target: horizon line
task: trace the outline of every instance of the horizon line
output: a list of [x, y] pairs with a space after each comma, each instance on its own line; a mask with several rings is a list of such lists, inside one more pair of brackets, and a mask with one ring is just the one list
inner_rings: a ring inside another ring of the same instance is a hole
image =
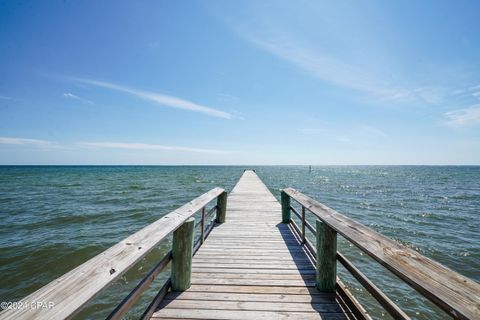
[[197, 167], [278, 167], [282, 166], [297, 167], [336, 167], [359, 166], [392, 166], [390, 167], [399, 166], [480, 166], [480, 164], [470, 164], [465, 164], [0, 164], [0, 166], [39, 166], [37, 167], [46, 166], [62, 166], [66, 167], [71, 166], [71, 167], [80, 166], [103, 166], [107, 167], [118, 166], [147, 166], [154, 167], [169, 166], [184, 167], [188, 166]]

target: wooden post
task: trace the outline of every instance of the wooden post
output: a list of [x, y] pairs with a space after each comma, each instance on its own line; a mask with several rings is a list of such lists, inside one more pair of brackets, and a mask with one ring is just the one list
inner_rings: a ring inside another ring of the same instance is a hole
[[289, 194], [288, 196], [282, 189], [281, 194], [282, 216], [282, 223], [289, 223], [291, 218], [291, 212], [290, 210], [291, 202]]
[[217, 197], [217, 203], [216, 218], [216, 222], [219, 223], [224, 223], [226, 219], [226, 215], [227, 197], [227, 192], [224, 191], [224, 192]]
[[203, 244], [205, 240], [205, 207], [203, 207], [201, 213], [201, 243]]
[[318, 220], [316, 222], [316, 249], [317, 253], [316, 272], [316, 285], [317, 289], [323, 292], [334, 292], [336, 287], [336, 263], [337, 241], [337, 232], [322, 221]]
[[302, 233], [302, 243], [305, 244], [306, 242], [305, 235], [306, 237], [305, 232], [305, 218], [306, 220], [305, 213], [305, 208], [306, 207], [302, 206], [301, 217], [302, 215], [302, 231], [301, 229]]
[[194, 238], [194, 234], [195, 218], [188, 218], [178, 229], [174, 231], [173, 235], [172, 258], [172, 269], [171, 273], [172, 291], [184, 291], [190, 287], [192, 267], [192, 257]]

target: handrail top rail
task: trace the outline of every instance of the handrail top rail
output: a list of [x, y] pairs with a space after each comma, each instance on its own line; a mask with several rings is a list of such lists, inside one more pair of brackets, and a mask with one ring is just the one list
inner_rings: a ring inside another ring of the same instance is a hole
[[214, 188], [171, 212], [126, 238], [75, 268], [49, 283], [21, 300], [21, 302], [46, 302], [53, 303], [54, 307], [40, 310], [33, 308], [7, 309], [0, 313], [0, 320], [13, 319], [69, 319], [79, 312], [83, 306], [91, 300], [111, 283], [127, 271], [154, 248], [162, 240], [210, 202], [226, 191], [220, 188]]
[[292, 188], [287, 188], [283, 191], [325, 223], [412, 287], [453, 316], [460, 319], [478, 319], [480, 315], [480, 284], [462, 275], [379, 233], [345, 216]]

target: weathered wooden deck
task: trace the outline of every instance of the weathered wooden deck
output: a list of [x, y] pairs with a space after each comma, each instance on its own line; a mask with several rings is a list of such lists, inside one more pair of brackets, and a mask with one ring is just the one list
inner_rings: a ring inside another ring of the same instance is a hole
[[355, 318], [338, 293], [320, 293], [315, 287], [315, 270], [312, 258], [291, 229], [291, 225], [281, 223], [281, 205], [253, 171], [246, 171], [228, 197], [227, 212], [227, 221], [215, 228], [194, 256], [191, 283], [191, 287], [183, 292], [169, 292], [151, 319], [315, 319], [346, 319]]

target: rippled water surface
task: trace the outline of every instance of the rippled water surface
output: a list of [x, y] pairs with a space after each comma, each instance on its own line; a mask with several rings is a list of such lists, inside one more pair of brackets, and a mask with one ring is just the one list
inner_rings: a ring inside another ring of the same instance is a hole
[[[0, 275], [0, 301], [15, 301], [25, 296], [167, 213], [216, 186], [231, 190], [245, 167], [202, 167], [100, 166], [70, 167], [54, 166], [50, 167], [0, 167]], [[480, 282], [480, 167], [404, 166], [369, 166], [313, 167], [311, 172], [305, 167], [254, 167], [261, 178], [278, 199], [280, 189], [289, 186], [297, 189], [348, 216], [430, 257], [470, 278]], [[380, 287], [415, 319], [448, 319], [435, 307], [344, 240], [340, 239], [339, 250], [343, 252]], [[111, 310], [166, 251], [170, 244], [169, 238], [90, 304], [77, 318], [103, 319]], [[340, 276], [376, 319], [386, 317], [378, 306], [345, 271], [339, 268]], [[167, 276], [167, 269], [128, 317], [134, 319], [141, 313]]]

